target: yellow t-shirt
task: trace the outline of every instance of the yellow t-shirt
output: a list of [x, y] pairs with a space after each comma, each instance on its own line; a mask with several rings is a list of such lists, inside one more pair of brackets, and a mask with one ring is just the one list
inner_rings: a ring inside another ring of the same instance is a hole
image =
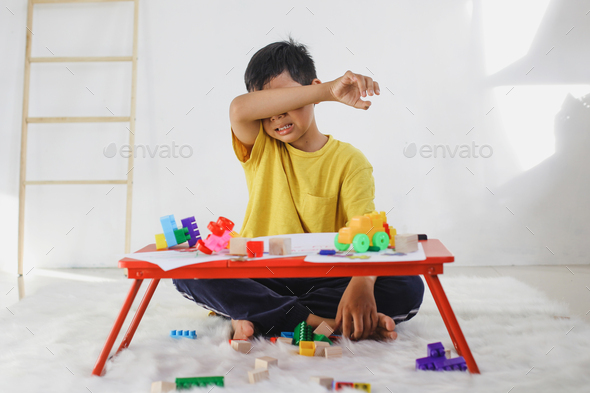
[[237, 139], [232, 130], [232, 143], [235, 154], [244, 167], [249, 194], [249, 200], [240, 235], [244, 237], [253, 237], [295, 233], [336, 232], [352, 217], [374, 211], [374, 179], [372, 174], [373, 168], [361, 151], [347, 143], [339, 141], [328, 135], [328, 141], [320, 150], [313, 152], [304, 152], [267, 135], [260, 120], [260, 130], [249, 156], [246, 147]]

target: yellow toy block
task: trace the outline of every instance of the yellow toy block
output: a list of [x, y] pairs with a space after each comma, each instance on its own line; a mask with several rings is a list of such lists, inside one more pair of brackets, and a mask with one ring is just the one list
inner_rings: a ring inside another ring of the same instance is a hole
[[307, 356], [314, 356], [315, 351], [316, 347], [315, 343], [312, 341], [300, 341], [299, 344], [299, 351], [300, 355]]
[[390, 236], [390, 246], [393, 248], [395, 248], [395, 237], [397, 233], [396, 229], [391, 226], [389, 226]]
[[369, 393], [371, 392], [371, 385], [367, 383], [355, 383], [354, 382], [353, 387], [355, 390], [361, 390], [366, 392]]
[[156, 244], [156, 249], [159, 250], [167, 249], [168, 248], [166, 240], [164, 234], [157, 234], [156, 236], [155, 234]]

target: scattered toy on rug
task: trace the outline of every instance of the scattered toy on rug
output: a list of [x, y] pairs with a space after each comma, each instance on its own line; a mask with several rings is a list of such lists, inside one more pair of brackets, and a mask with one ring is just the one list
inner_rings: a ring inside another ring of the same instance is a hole
[[185, 338], [196, 339], [197, 335], [195, 330], [190, 330], [192, 331], [187, 330], [183, 331], [184, 330], [171, 330], [170, 335], [172, 338], [179, 339], [184, 337]]
[[449, 359], [450, 351], [445, 349], [441, 342], [427, 344], [427, 357], [416, 359], [416, 370], [424, 370], [447, 371], [455, 370], [466, 371], [467, 367], [464, 358], [460, 356], [455, 358]]

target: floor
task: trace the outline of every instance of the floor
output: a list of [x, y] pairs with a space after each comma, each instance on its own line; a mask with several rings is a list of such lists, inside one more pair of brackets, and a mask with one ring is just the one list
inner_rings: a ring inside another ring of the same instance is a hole
[[[445, 266], [445, 272], [441, 280], [444, 288], [444, 277], [464, 275], [482, 277], [494, 277], [509, 276], [526, 283], [543, 291], [552, 299], [567, 303], [571, 312], [567, 317], [577, 316], [590, 323], [590, 265], [571, 265], [569, 266], [495, 266], [474, 267], [454, 266]], [[34, 294], [41, 287], [53, 284], [65, 283], [71, 280], [92, 282], [126, 280], [122, 270], [117, 268], [107, 269], [34, 269], [18, 279], [15, 274], [0, 271], [0, 286], [4, 294], [0, 294], [0, 306], [4, 308], [18, 302], [20, 298]], [[207, 312], [203, 310], [203, 316]]]

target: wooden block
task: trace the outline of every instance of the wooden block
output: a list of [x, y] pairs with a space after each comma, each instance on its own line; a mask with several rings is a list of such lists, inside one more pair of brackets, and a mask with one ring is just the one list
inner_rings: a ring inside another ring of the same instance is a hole
[[314, 334], [323, 335], [327, 337], [328, 337], [333, 334], [334, 330], [325, 322], [323, 321], [313, 332]]
[[395, 252], [407, 253], [414, 252], [418, 250], [418, 238], [416, 234], [399, 234], [395, 236]]
[[267, 369], [271, 366], [278, 366], [278, 359], [267, 356], [263, 357], [257, 358], [255, 361], [255, 369], [262, 368]]
[[246, 238], [234, 237], [236, 238], [231, 238], [229, 243], [230, 247], [230, 249], [229, 254], [236, 255], [241, 255], [246, 256], [247, 254], [246, 243], [252, 239], [250, 238]]
[[285, 344], [290, 345], [292, 345], [292, 338], [282, 337], [278, 337], [277, 340], [278, 341]]
[[259, 382], [262, 380], [267, 379], [269, 378], [269, 374], [268, 369], [267, 369], [260, 368], [249, 371], [248, 372], [249, 382], [252, 384]]
[[445, 349], [445, 356], [447, 359], [451, 359], [451, 349]]
[[314, 341], [314, 342], [316, 346], [314, 356], [324, 356], [324, 350], [326, 347], [330, 347], [330, 345], [328, 342], [318, 341]]
[[338, 346], [332, 346], [324, 348], [324, 354], [326, 358], [335, 358], [342, 357], [342, 348]]
[[269, 238], [269, 255], [287, 255], [291, 254], [291, 238]]
[[249, 341], [241, 340], [231, 340], [231, 347], [235, 350], [242, 353], [248, 353], [250, 350], [252, 345]]
[[176, 383], [163, 381], [159, 381], [157, 382], [153, 382], [151, 386], [151, 393], [164, 393], [174, 391], [176, 390]]
[[309, 379], [315, 383], [319, 384], [327, 389], [331, 389], [334, 379], [330, 377], [324, 376], [313, 376]]

